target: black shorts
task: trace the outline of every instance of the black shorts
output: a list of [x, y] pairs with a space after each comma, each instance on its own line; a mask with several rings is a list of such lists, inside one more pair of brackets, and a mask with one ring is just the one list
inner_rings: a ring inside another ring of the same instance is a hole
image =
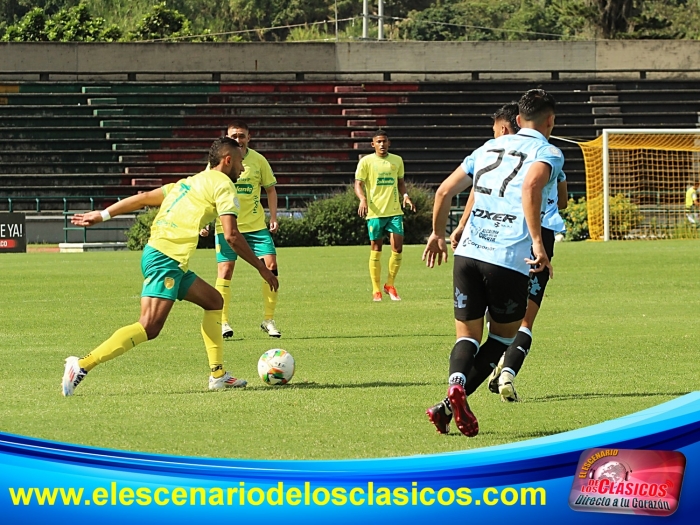
[[517, 271], [467, 257], [455, 256], [453, 273], [454, 295], [454, 315], [456, 320], [468, 321], [484, 317], [487, 309], [492, 319], [499, 323], [510, 323], [524, 319], [527, 306], [529, 277]]
[[[535, 273], [531, 273], [530, 278], [528, 295], [530, 300], [540, 306], [544, 296], [545, 291], [549, 278], [548, 270], [544, 270], [541, 272]], [[552, 260], [554, 256], [555, 232], [552, 230], [546, 228], [542, 228], [541, 233], [544, 246], [549, 259]]]

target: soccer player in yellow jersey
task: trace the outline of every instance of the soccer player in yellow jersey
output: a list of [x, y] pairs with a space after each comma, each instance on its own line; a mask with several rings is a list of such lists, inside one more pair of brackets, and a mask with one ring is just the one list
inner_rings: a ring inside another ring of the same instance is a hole
[[[276, 180], [268, 161], [259, 153], [248, 147], [250, 139], [250, 132], [247, 124], [241, 121], [234, 121], [227, 127], [227, 136], [237, 142], [243, 154], [243, 170], [234, 182], [240, 205], [240, 212], [238, 216], [238, 228], [252, 249], [256, 257], [260, 258], [274, 275], [278, 276], [276, 252], [271, 234], [278, 230]], [[216, 222], [216, 256], [218, 265], [216, 287], [220, 292], [224, 300], [222, 315], [222, 331], [224, 338], [231, 338], [234, 334], [228, 319], [228, 310], [231, 294], [231, 282], [238, 254], [226, 244], [220, 221]], [[282, 335], [273, 319], [279, 295], [263, 281], [262, 285], [263, 305], [263, 321], [259, 327], [270, 336], [278, 338]], [[261, 203], [261, 187], [266, 193], [270, 215], [269, 230], [265, 220], [265, 211]], [[202, 235], [207, 236], [209, 232], [203, 230]]]
[[246, 387], [247, 381], [232, 376], [223, 366], [223, 341], [220, 324], [223, 299], [220, 293], [188, 269], [188, 261], [195, 249], [201, 228], [218, 216], [221, 220], [225, 239], [245, 261], [254, 266], [273, 290], [278, 288], [277, 278], [254, 254], [237, 228], [236, 218], [239, 208], [232, 180], [242, 171], [242, 153], [234, 140], [224, 137], [214, 141], [209, 153], [209, 162], [211, 169], [155, 190], [130, 197], [110, 206], [105, 210], [74, 215], [72, 223], [81, 226], [90, 226], [108, 220], [112, 217], [137, 210], [146, 206], [160, 206], [160, 210], [154, 220], [149, 241], [143, 252], [141, 265], [144, 278], [141, 302], [141, 313], [138, 322], [119, 329], [108, 339], [83, 358], [67, 357], [62, 384], [62, 394], [69, 397], [89, 372], [99, 364], [118, 357], [135, 346], [158, 336], [176, 299], [187, 300], [203, 308], [204, 314], [201, 328], [210, 367], [209, 390], [217, 390], [232, 387]]
[[686, 192], [685, 201], [686, 212], [688, 221], [693, 224], [697, 224], [698, 220], [698, 210], [700, 210], [700, 181], [697, 181], [689, 186]]
[[366, 218], [371, 246], [369, 264], [369, 270], [372, 283], [374, 302], [382, 301], [382, 294], [380, 288], [381, 266], [381, 253], [384, 235], [389, 232], [392, 251], [389, 261], [389, 271], [388, 278], [383, 288], [393, 301], [400, 301], [399, 296], [394, 285], [396, 276], [401, 264], [404, 232], [402, 207], [408, 207], [415, 212], [415, 207], [408, 195], [404, 179], [404, 167], [402, 157], [389, 153], [390, 141], [385, 130], [377, 130], [374, 135], [371, 144], [376, 153], [362, 157], [356, 169], [354, 190], [360, 201], [358, 213], [361, 217]]

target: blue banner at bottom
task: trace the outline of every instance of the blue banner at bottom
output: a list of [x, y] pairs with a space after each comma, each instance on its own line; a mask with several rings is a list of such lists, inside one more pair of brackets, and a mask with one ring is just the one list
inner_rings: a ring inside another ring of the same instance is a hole
[[[403, 519], [415, 523], [444, 519], [465, 523], [508, 519], [520, 525], [542, 523], [543, 519], [562, 519], [569, 525], [589, 522], [592, 517], [598, 525], [648, 519], [657, 506], [666, 523], [693, 523], [700, 514], [700, 446], [700, 391], [622, 418], [562, 434], [495, 447], [437, 455], [363, 460], [321, 461], [275, 461], [195, 458], [136, 453], [72, 445], [0, 433], [0, 509], [5, 523], [46, 523], [61, 520], [99, 520], [100, 525], [168, 522], [172, 524], [189, 523], [196, 519], [231, 519], [239, 521], [264, 518], [274, 521], [347, 524], [363, 521], [373, 524]], [[674, 457], [672, 476], [658, 475], [653, 497], [638, 479], [633, 486], [627, 470], [640, 472], [629, 458], [648, 458], [630, 453], [635, 450], [678, 452]], [[606, 512], [618, 508], [618, 499], [626, 512]], [[574, 488], [579, 492], [569, 505]]]

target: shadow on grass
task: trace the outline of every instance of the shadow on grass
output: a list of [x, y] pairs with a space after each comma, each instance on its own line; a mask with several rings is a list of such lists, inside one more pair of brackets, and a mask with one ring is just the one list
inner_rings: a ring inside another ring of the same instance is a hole
[[439, 334], [372, 334], [350, 335], [326, 335], [320, 336], [316, 335], [312, 336], [296, 337], [285, 337], [284, 340], [302, 340], [335, 339], [341, 340], [346, 339], [378, 339], [404, 337], [409, 337], [413, 339], [418, 338], [450, 337], [454, 337], [453, 333], [443, 333]]
[[531, 402], [538, 403], [554, 401], [567, 401], [579, 399], [615, 398], [659, 397], [681, 397], [691, 392], [641, 392], [639, 393], [585, 393], [575, 394], [555, 395], [527, 398], [526, 402]]
[[[328, 384], [312, 382], [292, 383], [278, 387], [272, 387], [272, 388], [295, 389], [335, 389], [358, 388], [394, 387], [428, 386], [438, 384], [440, 383], [420, 382], [391, 382], [375, 381], [377, 382], [359, 383], [333, 384]], [[271, 387], [263, 387], [267, 389]]]

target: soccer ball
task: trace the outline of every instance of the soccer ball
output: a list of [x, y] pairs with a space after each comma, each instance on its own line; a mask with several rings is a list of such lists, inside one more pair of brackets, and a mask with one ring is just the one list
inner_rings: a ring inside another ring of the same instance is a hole
[[294, 359], [290, 353], [281, 349], [272, 349], [265, 352], [260, 358], [258, 362], [258, 373], [263, 382], [269, 385], [283, 385], [291, 381], [295, 371], [295, 363]]

